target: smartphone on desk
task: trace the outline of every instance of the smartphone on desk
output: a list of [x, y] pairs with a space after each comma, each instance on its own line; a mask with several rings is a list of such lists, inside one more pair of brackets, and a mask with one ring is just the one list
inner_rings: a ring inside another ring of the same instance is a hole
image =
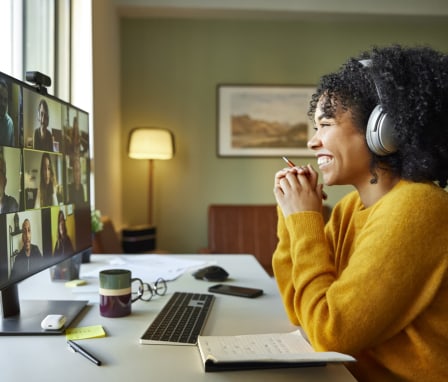
[[263, 289], [245, 287], [233, 285], [223, 284], [218, 284], [212, 286], [208, 288], [208, 291], [213, 293], [229, 295], [234, 296], [250, 298], [254, 298], [259, 296], [263, 294]]

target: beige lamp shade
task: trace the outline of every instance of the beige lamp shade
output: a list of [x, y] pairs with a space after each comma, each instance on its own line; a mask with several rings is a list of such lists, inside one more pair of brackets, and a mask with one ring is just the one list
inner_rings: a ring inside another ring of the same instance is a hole
[[162, 160], [171, 159], [174, 155], [174, 137], [170, 130], [161, 128], [147, 127], [139, 127], [133, 129], [130, 133], [129, 137], [128, 154], [130, 158], [137, 159], [157, 159]]

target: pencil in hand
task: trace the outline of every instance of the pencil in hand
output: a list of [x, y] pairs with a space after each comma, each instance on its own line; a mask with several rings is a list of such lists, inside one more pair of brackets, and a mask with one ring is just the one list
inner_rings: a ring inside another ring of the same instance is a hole
[[[285, 156], [282, 157], [282, 158], [288, 165], [288, 166], [292, 168], [296, 165]], [[328, 196], [325, 192], [325, 191], [322, 190], [322, 198], [323, 200], [327, 200]], [[308, 173], [309, 173], [308, 169], [305, 167], [301, 167], [302, 169]]]

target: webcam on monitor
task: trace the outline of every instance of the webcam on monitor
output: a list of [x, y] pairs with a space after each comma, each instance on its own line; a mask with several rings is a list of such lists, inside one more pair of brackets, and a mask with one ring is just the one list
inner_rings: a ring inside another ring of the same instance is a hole
[[48, 76], [40, 72], [36, 71], [27, 71], [26, 74], [26, 82], [30, 82], [35, 84], [38, 91], [43, 94], [47, 94], [47, 87], [51, 86], [51, 78]]

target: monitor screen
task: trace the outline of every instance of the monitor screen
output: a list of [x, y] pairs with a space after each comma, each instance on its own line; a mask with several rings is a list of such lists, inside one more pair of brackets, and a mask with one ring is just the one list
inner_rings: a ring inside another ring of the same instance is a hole
[[[90, 209], [89, 117], [88, 113], [37, 88], [4, 74], [0, 72], [0, 287], [2, 303], [2, 316], [0, 335], [12, 331], [25, 332], [33, 330], [25, 327], [28, 318], [18, 295], [17, 283], [37, 273], [51, 267], [74, 256], [91, 250], [92, 243]], [[40, 317], [36, 330], [40, 332]]]

